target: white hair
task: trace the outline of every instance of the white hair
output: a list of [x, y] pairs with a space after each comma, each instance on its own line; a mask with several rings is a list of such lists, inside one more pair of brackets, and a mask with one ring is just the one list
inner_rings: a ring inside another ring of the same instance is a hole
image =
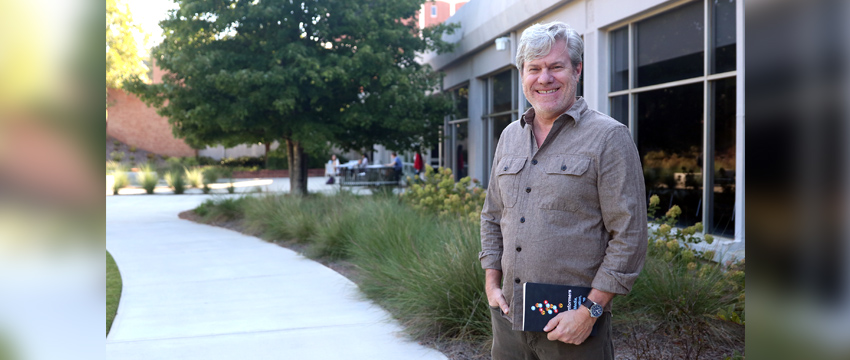
[[525, 62], [542, 58], [548, 55], [556, 41], [564, 39], [566, 43], [571, 63], [574, 69], [578, 67], [582, 62], [583, 48], [583, 41], [576, 31], [564, 22], [557, 21], [544, 24], [535, 24], [523, 31], [519, 44], [516, 57], [516, 64], [518, 69], [522, 73]]

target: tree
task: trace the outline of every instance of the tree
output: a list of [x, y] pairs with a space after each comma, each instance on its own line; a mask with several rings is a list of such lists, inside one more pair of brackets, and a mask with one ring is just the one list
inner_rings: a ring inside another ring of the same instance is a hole
[[439, 40], [443, 33], [453, 31], [451, 26], [440, 25], [420, 32], [412, 18], [423, 0], [371, 0], [359, 1], [337, 0], [176, 0], [181, 6], [160, 23], [165, 33], [165, 40], [152, 51], [158, 65], [168, 72], [162, 83], [149, 85], [137, 79], [127, 83], [127, 89], [158, 109], [159, 114], [168, 118], [175, 134], [191, 145], [233, 145], [248, 143], [280, 141], [285, 143], [289, 164], [292, 194], [307, 193], [305, 148], [334, 144], [346, 150], [381, 144], [396, 150], [410, 149], [416, 144], [429, 146], [438, 140], [438, 133], [444, 115], [450, 111], [450, 101], [443, 95], [428, 96], [427, 92], [437, 87], [440, 78], [429, 67], [415, 62], [416, 52], [448, 50], [451, 46]]
[[144, 34], [140, 26], [134, 22], [128, 6], [121, 0], [106, 0], [106, 88], [121, 88], [123, 80], [134, 77], [145, 79], [148, 70], [140, 53], [139, 45], [136, 40], [136, 34]]

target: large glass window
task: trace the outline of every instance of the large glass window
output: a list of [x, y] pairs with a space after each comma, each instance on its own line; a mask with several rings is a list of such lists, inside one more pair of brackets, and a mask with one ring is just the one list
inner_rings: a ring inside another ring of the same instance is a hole
[[468, 113], [469, 85], [463, 85], [450, 91], [453, 102], [453, 113], [446, 118], [446, 122], [444, 128], [444, 149], [442, 162], [442, 166], [446, 167], [451, 169], [457, 180], [468, 175], [469, 166], [467, 162], [468, 156], [468, 121], [469, 123]]
[[615, 31], [612, 31], [610, 35], [611, 40], [611, 60], [610, 64], [611, 74], [611, 82], [610, 91], [626, 90], [629, 86], [629, 71], [628, 26]]
[[709, 221], [711, 225], [710, 232], [724, 236], [733, 237], [735, 228], [734, 215], [736, 172], [736, 87], [735, 78], [726, 78], [713, 83], [714, 89], [715, 110], [714, 119], [714, 148], [713, 163], [714, 171], [712, 191], [713, 197], [713, 212]]
[[714, 26], [713, 37], [714, 47], [713, 66], [712, 73], [721, 73], [735, 70], [736, 62], [736, 5], [734, 0], [729, 1], [717, 1], [713, 2], [713, 18]]
[[672, 205], [678, 205], [681, 209], [680, 224], [686, 226], [701, 221], [702, 195], [702, 138], [703, 134], [702, 83], [687, 85], [645, 92], [637, 94], [637, 126], [640, 131], [638, 138], [638, 148], [642, 163], [648, 196], [655, 195], [660, 196], [662, 213]]
[[704, 14], [702, 2], [694, 2], [676, 9], [636, 23], [635, 28], [637, 35], [636, 43], [637, 55], [637, 86], [646, 86], [703, 75], [704, 37]]
[[495, 154], [495, 149], [502, 132], [511, 122], [518, 119], [518, 111], [517, 107], [518, 93], [518, 71], [514, 68], [509, 69], [486, 78], [488, 92], [485, 105], [486, 113], [481, 119], [484, 123], [485, 147], [487, 150], [487, 154], [485, 166], [485, 185], [489, 180], [489, 170], [492, 165], [492, 160]]
[[609, 32], [610, 54], [610, 78], [609, 103], [611, 116], [626, 124], [631, 124], [642, 162], [648, 198], [657, 194], [661, 199], [662, 214], [673, 204], [683, 209], [678, 226], [687, 226], [702, 222], [707, 233], [730, 237], [734, 236], [736, 165], [736, 0], [690, 2], [664, 12], [649, 15]]

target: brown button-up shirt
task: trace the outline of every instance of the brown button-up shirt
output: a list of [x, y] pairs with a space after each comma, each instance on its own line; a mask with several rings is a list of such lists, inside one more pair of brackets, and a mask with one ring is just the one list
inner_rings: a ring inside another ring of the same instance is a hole
[[519, 121], [510, 124], [502, 133], [497, 146], [486, 197], [481, 216], [481, 236], [482, 250], [479, 256], [483, 269], [500, 269], [503, 273], [503, 293], [511, 309], [513, 329], [520, 330], [522, 319], [522, 284], [532, 282], [592, 287], [604, 291], [619, 294], [628, 294], [644, 264], [647, 244], [647, 218], [644, 181], [638, 152], [627, 127], [606, 115], [588, 108], [583, 98], [578, 98], [572, 107], [557, 119], [542, 145], [538, 148], [533, 133], [534, 109], [527, 111]]

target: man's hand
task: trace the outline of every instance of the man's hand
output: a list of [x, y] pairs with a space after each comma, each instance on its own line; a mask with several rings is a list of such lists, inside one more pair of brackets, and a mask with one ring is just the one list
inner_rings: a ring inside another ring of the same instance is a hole
[[591, 332], [596, 319], [591, 317], [586, 308], [580, 307], [579, 309], [562, 312], [549, 321], [543, 330], [548, 332], [547, 338], [551, 341], [557, 340], [569, 344], [579, 345], [584, 342]]
[[485, 269], [485, 290], [488, 300], [489, 306], [500, 308], [503, 313], [508, 314], [510, 309], [504, 296], [501, 289], [502, 272], [500, 270], [492, 269]]

